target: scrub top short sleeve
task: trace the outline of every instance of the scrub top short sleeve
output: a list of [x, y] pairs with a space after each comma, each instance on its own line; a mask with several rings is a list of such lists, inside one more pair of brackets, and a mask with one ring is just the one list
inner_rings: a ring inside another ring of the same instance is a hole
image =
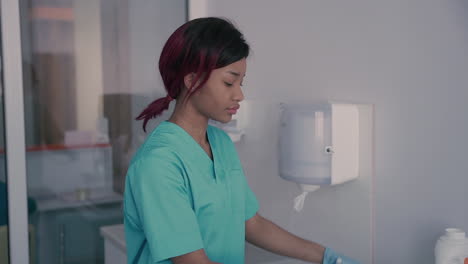
[[257, 199], [255, 195], [249, 186], [247, 181], [244, 175], [243, 179], [244, 183], [245, 195], [245, 220], [249, 219], [255, 215], [259, 209], [259, 204]]
[[[133, 201], [126, 201], [125, 206], [125, 211], [129, 213], [126, 217], [129, 222], [133, 219], [128, 215], [138, 215], [141, 227], [135, 226], [130, 223], [126, 226], [142, 229], [153, 261], [157, 263], [166, 259], [188, 253], [203, 248], [203, 244], [196, 216], [191, 206], [191, 202], [187, 187], [181, 172], [177, 165], [168, 160], [163, 156], [157, 154], [168, 154], [166, 153], [153, 153], [152, 157], [143, 159], [133, 164], [129, 171], [130, 174], [139, 171], [137, 177], [129, 177], [127, 189], [132, 192]], [[132, 234], [131, 230], [127, 230], [127, 234]], [[127, 240], [132, 239], [127, 236]]]
[[245, 221], [254, 216], [258, 209], [258, 203], [246, 179], [234, 144], [224, 131], [211, 126], [207, 127], [207, 136], [212, 152], [212, 160], [203, 149], [185, 130], [172, 122], [162, 122], [149, 136], [134, 156], [126, 177], [124, 217], [128, 263], [149, 263], [170, 264], [172, 257], [186, 254], [203, 248], [209, 259], [214, 262], [226, 264], [243, 264], [245, 260]]

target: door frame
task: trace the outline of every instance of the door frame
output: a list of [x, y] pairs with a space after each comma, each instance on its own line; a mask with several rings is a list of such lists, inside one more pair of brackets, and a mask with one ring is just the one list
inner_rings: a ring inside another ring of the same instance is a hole
[[1, 8], [1, 26], [3, 58], [3, 71], [4, 101], [6, 176], [8, 199], [8, 214], [9, 254], [10, 264], [20, 264], [29, 263], [28, 215], [27, 206], [26, 163], [25, 156], [24, 111], [21, 36], [19, 0], [0, 0]]

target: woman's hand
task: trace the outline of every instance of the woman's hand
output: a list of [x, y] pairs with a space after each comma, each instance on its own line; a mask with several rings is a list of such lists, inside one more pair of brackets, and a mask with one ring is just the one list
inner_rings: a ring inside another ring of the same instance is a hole
[[361, 264], [357, 261], [352, 259], [337, 253], [338, 252], [334, 252], [331, 248], [326, 248], [325, 250], [323, 259], [322, 264]]

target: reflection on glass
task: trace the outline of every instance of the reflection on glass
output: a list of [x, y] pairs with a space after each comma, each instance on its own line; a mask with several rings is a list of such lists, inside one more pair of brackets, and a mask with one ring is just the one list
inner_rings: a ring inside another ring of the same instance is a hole
[[135, 150], [145, 138], [140, 123], [134, 120], [141, 110], [163, 90], [157, 71], [156, 60], [165, 41], [174, 29], [185, 22], [186, 1], [74, 0], [21, 0], [21, 5], [26, 139], [26, 153], [28, 197], [33, 205], [29, 213], [30, 223], [35, 236], [32, 246], [36, 253], [31, 258], [34, 263], [44, 264], [65, 263], [104, 263], [104, 240], [100, 232], [102, 227], [122, 223], [122, 196], [128, 163]]

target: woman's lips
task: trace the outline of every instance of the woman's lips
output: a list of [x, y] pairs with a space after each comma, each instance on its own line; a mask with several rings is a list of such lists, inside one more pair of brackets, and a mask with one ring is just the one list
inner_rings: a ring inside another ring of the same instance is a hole
[[228, 113], [232, 114], [236, 114], [238, 109], [239, 109], [239, 106], [234, 106], [236, 107], [232, 107], [227, 109]]
[[235, 105], [227, 109], [227, 110], [231, 115], [235, 115], [236, 114], [238, 109], [239, 109], [240, 105], [236, 104]]
[[236, 114], [237, 113], [237, 109], [233, 108], [229, 109], [227, 109], [228, 113], [232, 114]]

